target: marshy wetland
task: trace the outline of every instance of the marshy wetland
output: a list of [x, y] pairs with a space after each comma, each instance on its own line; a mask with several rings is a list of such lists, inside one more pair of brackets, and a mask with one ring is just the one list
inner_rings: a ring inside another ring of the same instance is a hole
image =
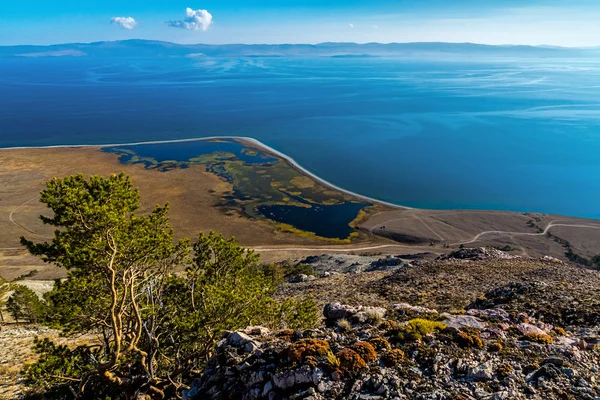
[[373, 209], [375, 205], [328, 187], [299, 172], [283, 159], [246, 145], [242, 142], [231, 139], [218, 139], [183, 142], [126, 145], [102, 148], [102, 151], [119, 155], [119, 159], [122, 164], [142, 164], [147, 169], [165, 172], [180, 168], [188, 168], [192, 166], [204, 166], [206, 171], [215, 175], [232, 186], [232, 190], [220, 198], [218, 207], [231, 210], [240, 210], [244, 216], [257, 219], [267, 219], [279, 229], [309, 237], [322, 238], [337, 241], [349, 242], [360, 235], [353, 227]]

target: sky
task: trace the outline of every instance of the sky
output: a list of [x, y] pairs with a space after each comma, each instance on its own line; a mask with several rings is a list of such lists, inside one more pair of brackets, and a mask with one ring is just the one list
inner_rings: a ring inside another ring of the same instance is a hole
[[136, 39], [164, 40], [179, 43], [317, 43], [330, 41], [341, 42], [426, 42], [430, 41], [571, 46], [600, 46], [600, 0], [300, 0], [30, 0], [26, 2], [11, 0], [0, 0], [0, 45], [41, 44]]

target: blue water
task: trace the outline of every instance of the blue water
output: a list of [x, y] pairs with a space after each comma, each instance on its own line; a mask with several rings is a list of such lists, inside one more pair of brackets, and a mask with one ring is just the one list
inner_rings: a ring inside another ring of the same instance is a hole
[[311, 171], [344, 188], [379, 199], [416, 207], [453, 209], [460, 208], [534, 211], [600, 218], [600, 60], [443, 60], [295, 58], [209, 59], [151, 59], [26, 58], [0, 60], [0, 147], [66, 144], [117, 143], [223, 135], [252, 136], [289, 155]]
[[312, 232], [321, 237], [347, 239], [354, 230], [349, 224], [366, 205], [357, 203], [345, 202], [346, 203], [335, 205], [311, 205], [311, 207], [303, 207], [291, 205], [270, 205], [257, 207], [258, 212], [266, 217], [275, 221], [291, 225], [301, 230]]

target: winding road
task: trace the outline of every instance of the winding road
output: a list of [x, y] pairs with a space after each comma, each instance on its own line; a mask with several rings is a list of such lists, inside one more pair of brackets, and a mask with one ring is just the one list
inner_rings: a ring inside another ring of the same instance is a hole
[[501, 235], [526, 236], [544, 236], [548, 233], [551, 228], [556, 227], [570, 227], [579, 228], [596, 229], [600, 229], [600, 226], [596, 225], [570, 224], [565, 224], [555, 223], [555, 221], [551, 221], [542, 232], [533, 233], [519, 232], [497, 231], [485, 231], [478, 234], [471, 239], [472, 240], [451, 244], [453, 246], [464, 244], [462, 245], [473, 243], [478, 241], [481, 237], [494, 234]]

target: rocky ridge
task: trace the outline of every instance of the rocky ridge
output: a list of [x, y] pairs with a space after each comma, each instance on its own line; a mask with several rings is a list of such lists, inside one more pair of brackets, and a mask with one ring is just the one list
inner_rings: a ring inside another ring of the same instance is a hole
[[[600, 399], [600, 334], [597, 325], [561, 328], [550, 321], [540, 321], [526, 312], [510, 312], [500, 307], [480, 308], [474, 303], [462, 314], [439, 313], [435, 310], [403, 303], [391, 305], [387, 309], [372, 307], [358, 307], [332, 303], [324, 308], [326, 327], [302, 332], [287, 331], [271, 332], [264, 328], [253, 327], [237, 332], [226, 332], [208, 363], [206, 370], [185, 393], [185, 399], [258, 399], [281, 400], [356, 399], [366, 400], [391, 399], [489, 399]], [[490, 292], [490, 302], [497, 297], [497, 292]]]
[[[283, 294], [312, 293], [323, 304], [323, 326], [319, 329], [300, 331], [285, 330], [273, 332], [261, 327], [251, 327], [242, 332], [225, 332], [205, 370], [185, 393], [185, 399], [241, 399], [296, 400], [344, 399], [359, 400], [408, 399], [436, 400], [571, 399], [600, 400], [600, 316], [600, 273], [571, 266], [554, 259], [524, 259], [491, 249], [460, 249], [460, 252], [435, 261], [419, 261], [386, 271], [325, 274], [309, 282], [284, 285]], [[337, 302], [341, 288], [358, 292], [350, 295], [351, 303]]]

